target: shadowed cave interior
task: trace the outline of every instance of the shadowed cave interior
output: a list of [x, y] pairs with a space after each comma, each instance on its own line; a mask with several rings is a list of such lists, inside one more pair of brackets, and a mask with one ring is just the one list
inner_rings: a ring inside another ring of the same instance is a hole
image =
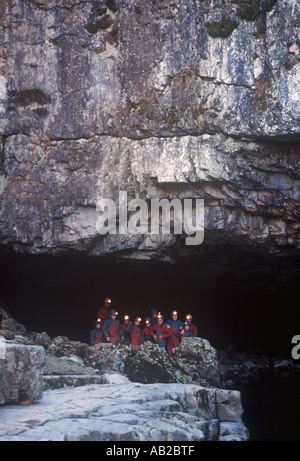
[[144, 319], [154, 307], [162, 312], [166, 319], [170, 317], [171, 310], [177, 309], [182, 321], [189, 312], [198, 328], [198, 335], [209, 340], [214, 347], [225, 351], [231, 344], [238, 350], [259, 349], [270, 355], [275, 354], [290, 355], [292, 336], [300, 333], [297, 329], [299, 322], [297, 271], [299, 256], [279, 258], [265, 256], [236, 247], [214, 247], [206, 253], [199, 252], [176, 264], [132, 260], [110, 257], [106, 259], [79, 254], [44, 255], [4, 255], [1, 260], [0, 298], [6, 305], [12, 316], [30, 331], [47, 332], [52, 338], [59, 335], [89, 343], [89, 334], [95, 323], [98, 308], [102, 306], [105, 297], [110, 296], [113, 302], [112, 306], [118, 310], [120, 322], [127, 313], [133, 318], [138, 315]]

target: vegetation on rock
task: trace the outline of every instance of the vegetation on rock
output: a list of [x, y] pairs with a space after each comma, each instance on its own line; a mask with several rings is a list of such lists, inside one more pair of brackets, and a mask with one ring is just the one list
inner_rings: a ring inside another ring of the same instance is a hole
[[226, 14], [224, 14], [221, 20], [216, 22], [206, 23], [206, 28], [209, 35], [214, 38], [220, 37], [221, 38], [226, 38], [230, 36], [234, 29], [238, 28], [238, 22], [235, 21], [230, 19]]
[[241, 7], [238, 14], [239, 14], [240, 18], [246, 20], [250, 21], [254, 21], [259, 15], [262, 12], [270, 12], [277, 0], [265, 0], [262, 2], [259, 0], [253, 0], [249, 1], [243, 0], [241, 3]]
[[112, 20], [109, 15], [105, 15], [104, 17], [94, 23], [88, 23], [84, 25], [85, 29], [91, 34], [95, 34], [100, 30], [105, 30], [109, 28], [112, 24]]

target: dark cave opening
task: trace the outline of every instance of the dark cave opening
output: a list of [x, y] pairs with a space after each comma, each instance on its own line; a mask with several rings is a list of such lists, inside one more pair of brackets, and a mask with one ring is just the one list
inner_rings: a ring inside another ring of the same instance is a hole
[[[46, 331], [50, 337], [66, 336], [73, 340], [89, 343], [89, 334], [95, 323], [98, 308], [102, 306], [105, 297], [109, 296], [118, 312], [120, 322], [127, 313], [132, 319], [137, 315], [143, 318], [150, 315], [151, 308], [155, 308], [162, 312], [165, 318], [169, 318], [172, 310], [177, 308], [180, 318], [184, 320], [186, 314], [192, 314], [194, 322], [198, 328], [198, 335], [209, 340], [214, 347], [224, 350], [232, 344], [238, 350], [259, 349], [268, 354], [290, 355], [292, 337], [298, 333], [299, 317], [298, 302], [299, 288], [293, 277], [286, 285], [274, 280], [274, 274], [271, 269], [269, 274], [265, 268], [263, 272], [252, 269], [261, 267], [261, 259], [254, 259], [238, 250], [236, 256], [237, 260], [243, 261], [243, 267], [238, 266], [225, 269], [224, 261], [219, 258], [218, 273], [215, 268], [216, 262], [209, 266], [198, 256], [187, 261], [171, 265], [166, 263], [120, 259], [91, 257], [86, 255], [12, 255], [3, 257], [0, 263], [1, 274], [0, 289], [0, 298], [15, 319], [26, 326], [27, 330], [39, 332]], [[234, 251], [230, 250], [229, 262], [234, 260]], [[274, 262], [269, 266], [274, 269]], [[284, 264], [279, 264], [285, 270]]]

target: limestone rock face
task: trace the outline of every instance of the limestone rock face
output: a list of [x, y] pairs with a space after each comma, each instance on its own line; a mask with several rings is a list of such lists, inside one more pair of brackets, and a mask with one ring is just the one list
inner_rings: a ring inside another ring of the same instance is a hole
[[14, 344], [1, 340], [0, 345], [0, 404], [21, 402], [29, 400], [30, 401], [42, 399], [43, 385], [43, 373], [45, 362], [45, 351], [43, 347]]
[[[88, 138], [101, 134], [142, 138], [152, 136], [186, 135], [204, 132], [221, 132], [228, 135], [265, 138], [299, 135], [298, 116], [299, 79], [296, 71], [299, 61], [298, 23], [299, 5], [297, 1], [278, 0], [255, 12], [254, 17], [245, 17], [240, 10], [244, 2], [229, 1], [217, 6], [207, 0], [187, 3], [183, 0], [155, 2], [140, 0], [133, 2], [115, 0], [113, 11], [97, 0], [68, 2], [56, 0], [46, 2], [17, 0], [14, 4], [6, 0], [1, 5], [2, 56], [1, 69], [1, 96], [4, 134], [21, 133], [35, 133], [46, 139], [69, 139]], [[220, 29], [230, 25], [231, 20], [237, 26], [225, 37]], [[212, 33], [209, 24], [214, 24], [218, 30]]]
[[299, 225], [297, 211], [299, 204], [299, 154], [296, 143], [299, 138], [299, 20], [299, 2], [282, 0], [261, 3], [261, 9], [245, 13], [244, 2], [229, 1], [216, 4], [207, 0], [191, 2], [183, 0], [152, 2], [142, 0], [109, 2], [53, 0], [47, 2], [18, 0], [1, 2], [0, 44], [0, 131], [2, 138], [0, 165], [0, 242], [19, 252], [48, 253], [74, 249], [100, 256], [122, 252], [122, 257], [174, 259], [174, 248], [182, 247], [182, 236], [166, 235], [110, 235], [104, 238], [98, 234], [96, 225], [99, 214], [97, 204], [102, 197], [117, 200], [120, 189], [127, 191], [129, 199], [142, 198], [149, 201], [154, 198], [203, 198], [205, 202], [205, 242], [214, 246], [216, 239], [278, 253], [299, 249]]

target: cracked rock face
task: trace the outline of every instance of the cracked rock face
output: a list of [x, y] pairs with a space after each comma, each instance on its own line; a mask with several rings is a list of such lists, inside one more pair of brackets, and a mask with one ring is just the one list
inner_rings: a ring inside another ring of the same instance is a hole
[[119, 191], [126, 191], [129, 199], [172, 199], [201, 198], [205, 200], [205, 242], [209, 247], [219, 241], [271, 253], [288, 255], [299, 250], [299, 149], [297, 145], [299, 138], [299, 2], [278, 0], [246, 16], [242, 2], [230, 1], [216, 6], [207, 1], [119, 1], [111, 2], [51, 0], [47, 2], [17, 0], [12, 3], [6, 0], [1, 4], [0, 83], [0, 105], [2, 144], [0, 166], [0, 242], [18, 252], [37, 253], [55, 253], [66, 250], [80, 250], [92, 255], [120, 254], [129, 258], [173, 260], [176, 254], [189, 254], [182, 235], [109, 235], [105, 238], [97, 233], [98, 203], [103, 197], [117, 201]]

